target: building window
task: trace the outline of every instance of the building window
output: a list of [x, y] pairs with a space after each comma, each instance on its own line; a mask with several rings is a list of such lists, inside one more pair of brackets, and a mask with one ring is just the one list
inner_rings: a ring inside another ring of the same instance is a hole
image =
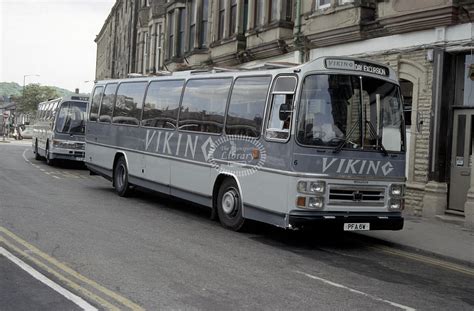
[[243, 15], [243, 31], [244, 35], [246, 33], [248, 29], [249, 13], [249, 0], [244, 0]]
[[404, 106], [403, 108], [405, 121], [405, 124], [409, 130], [411, 124], [412, 116], [412, 112], [413, 90], [413, 83], [407, 80], [401, 79], [400, 80], [400, 86], [401, 94], [403, 98], [403, 102]]
[[177, 56], [181, 56], [180, 57], [184, 55], [185, 43], [185, 23], [186, 11], [185, 9], [181, 9], [179, 10], [178, 31], [178, 39]]
[[162, 30], [162, 26], [160, 23], [157, 27], [156, 42], [157, 42], [156, 49], [156, 55], [155, 66], [156, 70], [160, 70], [161, 68], [161, 59], [162, 47], [161, 36]]
[[220, 40], [224, 38], [225, 12], [225, 0], [219, 0], [219, 5], [218, 24], [218, 40]]
[[341, 6], [342, 5], [350, 3], [352, 3], [355, 1], [353, 0], [338, 0], [338, 2]]
[[189, 3], [189, 34], [188, 51], [192, 51], [194, 48], [195, 43], [196, 23], [196, 0], [191, 0]]
[[237, 0], [231, 0], [230, 13], [230, 19], [229, 26], [230, 32], [229, 30], [230, 36], [231, 36], [235, 34], [236, 33], [237, 15]]
[[256, 1], [255, 8], [255, 25], [254, 23], [255, 28], [259, 27], [259, 26], [263, 25], [264, 15], [264, 1], [262, 0], [260, 1]]
[[168, 58], [172, 58], [173, 56], [174, 36], [174, 15], [172, 11], [168, 16]]
[[278, 7], [279, 1], [277, 0], [269, 0], [269, 12], [270, 20], [271, 22], [276, 21], [280, 19], [278, 15]]
[[199, 40], [199, 48], [205, 48], [207, 45], [207, 41], [208, 21], [208, 1], [210, 0], [202, 0], [202, 17], [200, 33]]
[[286, 3], [285, 8], [284, 6], [285, 11], [284, 16], [286, 21], [291, 22], [293, 19], [293, 1], [291, 0], [287, 0]]
[[148, 57], [148, 33], [146, 32], [144, 33], [143, 34], [143, 55], [143, 66], [142, 73], [146, 74], [148, 67], [147, 69]]
[[320, 10], [323, 9], [329, 8], [331, 5], [331, 0], [316, 0], [316, 8]]

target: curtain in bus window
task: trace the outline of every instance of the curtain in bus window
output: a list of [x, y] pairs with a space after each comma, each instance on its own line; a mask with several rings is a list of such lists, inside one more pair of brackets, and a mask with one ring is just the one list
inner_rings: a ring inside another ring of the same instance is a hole
[[161, 128], [176, 128], [177, 116], [178, 116], [179, 104], [182, 92], [184, 81], [160, 81], [152, 82], [148, 88], [143, 111], [142, 126], [156, 127]]
[[227, 134], [236, 135], [241, 135], [253, 137], [258, 137], [261, 131], [264, 111], [267, 95], [271, 79], [271, 77], [247, 77], [243, 78], [238, 78], [235, 83], [232, 91], [230, 103], [227, 116], [226, 126], [225, 130]]
[[133, 82], [129, 83], [121, 83], [118, 88], [116, 96], [115, 105], [113, 111], [113, 115], [112, 122], [117, 124], [138, 125], [140, 118], [144, 94], [147, 84], [146, 82]]
[[105, 122], [110, 123], [111, 121], [112, 110], [115, 100], [115, 93], [117, 86], [117, 84], [108, 84], [105, 89], [104, 94], [100, 108], [99, 117], [99, 121], [101, 122]]
[[183, 98], [180, 115], [179, 128], [184, 130], [215, 133], [221, 133], [223, 127], [226, 104], [232, 80], [231, 78], [226, 78], [222, 79], [203, 79], [189, 80], [186, 86]]
[[94, 94], [92, 98], [90, 111], [89, 120], [92, 121], [97, 121], [99, 110], [100, 101], [103, 91], [104, 88], [102, 86], [100, 87], [96, 87], [94, 91]]
[[75, 134], [84, 134], [85, 125], [84, 123], [87, 104], [83, 102], [65, 102], [60, 107], [58, 116], [56, 122], [56, 132], [62, 133]]

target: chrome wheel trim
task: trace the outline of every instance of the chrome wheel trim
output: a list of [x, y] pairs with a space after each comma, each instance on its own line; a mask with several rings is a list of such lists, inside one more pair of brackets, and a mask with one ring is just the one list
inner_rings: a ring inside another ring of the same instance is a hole
[[239, 197], [238, 193], [235, 189], [231, 188], [230, 188], [223, 194], [221, 202], [222, 206], [222, 209], [225, 214], [229, 216], [234, 216], [239, 207]]

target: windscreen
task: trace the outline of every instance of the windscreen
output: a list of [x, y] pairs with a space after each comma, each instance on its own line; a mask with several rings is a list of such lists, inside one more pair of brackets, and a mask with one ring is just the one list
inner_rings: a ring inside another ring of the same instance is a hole
[[56, 122], [56, 132], [62, 133], [75, 134], [84, 134], [85, 128], [85, 118], [87, 103], [70, 101], [71, 102], [65, 102], [61, 105]]
[[402, 104], [398, 86], [380, 79], [359, 76], [345, 75], [322, 75], [311, 75], [305, 78], [302, 91], [297, 138], [300, 143], [311, 146], [373, 150], [400, 151], [404, 149], [402, 109]]

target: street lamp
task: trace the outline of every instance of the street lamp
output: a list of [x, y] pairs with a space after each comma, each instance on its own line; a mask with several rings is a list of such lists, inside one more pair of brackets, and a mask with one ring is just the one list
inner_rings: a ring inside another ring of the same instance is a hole
[[27, 74], [29, 75], [24, 75], [23, 78], [23, 90], [22, 95], [24, 95], [25, 84], [26, 78], [27, 77], [31, 76], [40, 77], [40, 75], [34, 74]]
[[[34, 76], [35, 77], [40, 77], [40, 75], [36, 74], [28, 74], [23, 76], [23, 81], [22, 98], [22, 102], [24, 102], [24, 97], [25, 87], [26, 77]], [[16, 127], [16, 115], [15, 118], [14, 123]], [[29, 120], [29, 117], [28, 118]]]

